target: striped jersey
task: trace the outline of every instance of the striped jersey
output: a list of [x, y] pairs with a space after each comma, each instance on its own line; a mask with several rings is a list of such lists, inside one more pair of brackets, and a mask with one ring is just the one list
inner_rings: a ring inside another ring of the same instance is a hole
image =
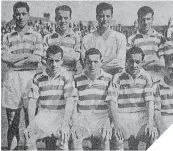
[[164, 44], [164, 46], [162, 50], [161, 48], [160, 55], [164, 56], [165, 55], [173, 55], [173, 41], [166, 41]]
[[106, 111], [108, 108], [107, 102], [110, 101], [111, 101], [112, 97], [112, 82], [112, 77], [110, 74], [106, 73], [102, 70], [101, 69], [101, 73], [93, 82], [85, 73], [85, 71], [84, 70], [81, 74], [75, 75], [74, 79], [76, 88], [78, 93], [78, 111], [95, 110], [95, 112], [99, 112]]
[[162, 116], [171, 115], [173, 116], [173, 87], [172, 87], [165, 83], [168, 83], [168, 81], [166, 77], [165, 76], [164, 80], [161, 81], [158, 85], [155, 91], [154, 95], [156, 99], [156, 101], [162, 102], [161, 103], [161, 114]]
[[76, 62], [77, 61], [79, 60], [80, 56], [80, 37], [71, 30], [73, 29], [69, 29], [63, 34], [65, 35], [61, 35], [57, 32], [52, 33], [44, 36], [44, 42], [45, 50], [52, 45], [56, 45], [60, 46], [63, 50], [64, 55], [63, 60], [63, 66], [67, 68], [69, 70], [75, 70]]
[[[30, 28], [29, 27], [29, 31], [25, 33], [23, 37], [20, 36], [19, 32], [15, 31], [10, 33], [8, 33], [4, 36], [2, 44], [2, 53], [20, 54], [26, 53], [35, 54], [41, 56], [43, 56], [43, 45], [42, 36], [38, 33], [34, 31]], [[37, 64], [33, 64], [31, 63], [27, 65], [26, 65], [25, 69], [35, 69], [37, 68]]]
[[134, 46], [140, 47], [143, 51], [145, 55], [144, 62], [144, 69], [149, 70], [153, 70], [153, 67], [156, 66], [163, 67], [164, 65], [164, 61], [165, 60], [161, 59], [160, 60], [159, 51], [162, 50], [164, 42], [164, 38], [157, 32], [153, 29], [152, 28], [152, 33], [149, 35], [144, 35], [138, 31], [137, 34], [133, 35], [128, 38], [128, 43], [131, 47]]
[[55, 77], [54, 78], [50, 78], [45, 69], [43, 72], [42, 72], [35, 75], [33, 79], [33, 84], [31, 93], [29, 95], [30, 98], [33, 98], [39, 101], [39, 105], [50, 106], [65, 106], [66, 102], [66, 98], [73, 97], [77, 96], [75, 94], [73, 81], [69, 75], [68, 71], [64, 70], [66, 69], [61, 68], [61, 71], [57, 73]]
[[113, 81], [114, 92], [115, 91], [116, 91], [117, 97], [118, 111], [121, 112], [134, 112], [145, 111], [147, 110], [146, 106], [146, 102], [155, 100], [154, 99], [153, 97], [152, 84], [152, 80], [150, 75], [143, 69], [142, 68], [138, 76], [134, 79], [133, 78], [128, 72], [123, 72], [115, 75]]

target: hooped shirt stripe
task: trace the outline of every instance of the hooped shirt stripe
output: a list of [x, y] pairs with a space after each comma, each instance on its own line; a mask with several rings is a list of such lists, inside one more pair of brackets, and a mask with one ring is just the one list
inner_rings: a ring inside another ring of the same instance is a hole
[[98, 76], [96, 80], [92, 81], [86, 76], [85, 71], [84, 71], [80, 74], [75, 76], [74, 80], [75, 82], [75, 86], [78, 92], [78, 99], [79, 97], [78, 108], [80, 110], [108, 110], [107, 101], [112, 101], [109, 99], [113, 98], [111, 96], [113, 93], [112, 89], [110, 88], [111, 86], [112, 77], [110, 74], [106, 73], [102, 70], [101, 69], [101, 74]]
[[74, 90], [74, 86], [73, 81], [69, 75], [68, 71], [64, 70], [66, 69], [61, 68], [61, 71], [57, 73], [57, 74], [52, 80], [49, 76], [46, 71], [45, 69], [42, 73], [36, 74], [33, 80], [33, 84], [32, 91], [29, 97], [36, 99], [38, 99], [40, 104], [38, 105], [55, 105], [53, 106], [61, 105], [65, 105], [66, 103], [66, 98], [73, 97], [77, 96], [77, 95]]
[[164, 66], [163, 62], [159, 60], [162, 55], [162, 51], [164, 46], [165, 41], [162, 35], [161, 35], [153, 29], [152, 28], [152, 33], [149, 35], [148, 36], [144, 35], [138, 31], [135, 35], [133, 35], [128, 38], [128, 42], [131, 47], [134, 46], [140, 47], [143, 51], [145, 55], [145, 59], [144, 60], [146, 63], [145, 69], [148, 70], [146, 69], [150, 70], [150, 66], [154, 65], [159, 66]]
[[164, 80], [161, 81], [158, 85], [155, 91], [155, 97], [157, 101], [161, 101], [161, 115], [164, 116], [171, 115], [172, 117], [173, 113], [173, 87], [172, 87], [165, 83], [167, 82], [164, 81], [168, 81], [165, 77]]
[[114, 89], [118, 95], [118, 101], [117, 99], [118, 108], [119, 112], [134, 112], [145, 111], [146, 109], [146, 102], [154, 100], [152, 88], [152, 81], [151, 77], [145, 70], [141, 69], [139, 74], [136, 79], [133, 79], [131, 75], [129, 73], [125, 72], [115, 75], [114, 79], [113, 80], [113, 85], [115, 89]]

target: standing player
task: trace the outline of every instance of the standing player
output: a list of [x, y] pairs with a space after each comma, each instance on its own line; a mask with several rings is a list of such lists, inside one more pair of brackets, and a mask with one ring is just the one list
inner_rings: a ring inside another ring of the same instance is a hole
[[74, 75], [77, 72], [79, 72], [83, 69], [80, 69], [81, 65], [80, 67], [80, 37], [76, 34], [73, 31], [69, 26], [71, 19], [72, 11], [70, 7], [66, 5], [64, 5], [57, 7], [55, 10], [55, 19], [57, 27], [54, 33], [49, 34], [44, 37], [44, 42], [46, 46], [46, 48], [52, 45], [56, 45], [60, 46], [63, 50], [64, 51], [63, 66]]
[[173, 55], [169, 55], [165, 56], [165, 63], [166, 73], [164, 79], [157, 85], [155, 93], [155, 97], [156, 101], [155, 106], [156, 106], [155, 111], [155, 116], [156, 124], [158, 128], [160, 135], [173, 124]]
[[122, 34], [111, 29], [110, 27], [110, 23], [112, 19], [113, 15], [113, 6], [110, 4], [103, 2], [99, 4], [98, 3], [96, 10], [96, 18], [98, 22], [98, 26], [97, 30], [87, 35], [83, 38], [82, 49], [83, 56], [85, 55], [85, 51], [86, 51], [91, 48], [96, 48], [100, 50], [103, 56], [103, 58], [102, 67], [104, 71], [109, 73], [113, 75], [123, 70], [125, 66], [126, 42], [126, 40], [125, 35]]
[[114, 76], [113, 83], [114, 87], [117, 94], [117, 101], [116, 106], [113, 102], [111, 105], [111, 113], [113, 116], [113, 120], [115, 124], [114, 129], [122, 132], [125, 140], [128, 140], [130, 150], [137, 150], [138, 148], [139, 141], [145, 141], [148, 148], [151, 140], [151, 138], [155, 140], [156, 134], [156, 130], [153, 125], [154, 107], [154, 100], [152, 88], [152, 81], [151, 77], [142, 67], [142, 63], [144, 59], [144, 54], [141, 48], [136, 47], [132, 47], [127, 51], [126, 56], [126, 71], [118, 74]]
[[73, 118], [73, 131], [74, 149], [77, 150], [83, 150], [82, 143], [82, 141], [86, 138], [91, 138], [92, 148], [93, 149], [109, 149], [109, 141], [111, 137], [111, 133], [112, 131], [110, 125], [109, 110], [108, 112], [109, 105], [109, 101], [112, 101], [113, 97], [112, 96], [112, 76], [101, 69], [102, 60], [102, 56], [99, 50], [94, 48], [92, 48], [85, 52], [85, 68], [81, 74], [74, 76], [75, 86], [78, 92], [78, 99], [76, 102], [76, 106], [77, 108], [74, 113]]
[[138, 11], [138, 18], [139, 30], [136, 34], [129, 37], [128, 42], [130, 46], [135, 46], [140, 47], [143, 51], [145, 55], [144, 63], [143, 64], [143, 68], [148, 71], [151, 75], [155, 83], [156, 82], [160, 80], [160, 78], [163, 78], [163, 73], [164, 61], [163, 56], [159, 56], [159, 48], [162, 48], [163, 46], [164, 40], [162, 36], [156, 31], [152, 28], [152, 24], [154, 19], [153, 16], [154, 16], [154, 12], [153, 9], [147, 6], [142, 6]]
[[[30, 16], [29, 13], [29, 7], [27, 3], [23, 2], [16, 2], [13, 7], [13, 13], [14, 11], [13, 17], [16, 23], [16, 27], [14, 32], [9, 33], [4, 36], [2, 44], [2, 61], [7, 64], [9, 70], [6, 75], [2, 91], [2, 106], [6, 108], [7, 117], [8, 121], [8, 130], [7, 135], [8, 145], [9, 149], [14, 149], [19, 141], [19, 129], [20, 115], [20, 111], [25, 101], [26, 105], [24, 109], [25, 113], [25, 122], [26, 126], [29, 124], [28, 121], [26, 106], [27, 106], [26, 97], [27, 99], [27, 93], [29, 92], [31, 80], [33, 77], [37, 68], [38, 64], [41, 60], [41, 56], [43, 55], [43, 51], [42, 38], [40, 34], [32, 30], [28, 25], [28, 21]], [[17, 140], [17, 144], [12, 144], [12, 140]]]
[[[57, 138], [57, 139], [61, 141], [59, 144], [61, 149], [68, 149], [69, 127], [69, 121], [72, 114], [73, 106], [74, 99], [72, 98], [75, 96], [73, 83], [71, 77], [66, 69], [61, 67], [63, 58], [63, 50], [59, 46], [53, 45], [48, 48], [46, 55], [46, 59], [47, 67], [43, 72], [39, 73], [34, 76], [33, 81], [32, 91], [30, 95], [29, 106], [29, 116], [30, 124], [25, 131], [25, 135], [27, 139], [27, 145], [29, 150], [37, 149], [36, 145], [36, 141], [45, 137], [49, 136], [53, 136]], [[40, 109], [37, 115], [35, 117], [35, 112], [37, 101]]]

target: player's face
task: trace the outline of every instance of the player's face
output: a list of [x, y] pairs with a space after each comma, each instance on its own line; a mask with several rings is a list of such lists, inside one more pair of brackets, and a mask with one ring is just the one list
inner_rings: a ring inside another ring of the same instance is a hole
[[62, 62], [61, 53], [53, 54], [50, 53], [47, 58], [47, 65], [50, 70], [55, 74], [56, 74], [61, 66]]
[[90, 74], [94, 75], [99, 73], [101, 68], [102, 63], [101, 62], [100, 55], [98, 54], [95, 54], [87, 56], [87, 57], [85, 61], [86, 69]]
[[131, 54], [130, 58], [127, 58], [127, 60], [126, 65], [129, 73], [134, 77], [135, 77], [139, 74], [142, 64], [142, 55], [140, 54]]
[[69, 27], [70, 19], [71, 21], [70, 12], [68, 11], [59, 10], [56, 15], [55, 20], [59, 29], [62, 31], [66, 31]]
[[105, 10], [104, 10], [99, 13], [96, 17], [98, 22], [99, 27], [108, 28], [112, 19], [112, 17], [111, 10], [109, 9]]
[[139, 25], [141, 30], [146, 32], [150, 30], [152, 26], [153, 20], [153, 18], [152, 13], [146, 13], [148, 14], [139, 16], [138, 21]]
[[16, 11], [13, 16], [14, 20], [16, 21], [16, 25], [20, 27], [25, 27], [25, 25], [27, 25], [29, 19], [29, 15], [30, 16], [25, 7], [20, 7], [22, 8], [17, 8]]
[[173, 61], [171, 61], [166, 65], [166, 69], [168, 78], [172, 80], [173, 82]]

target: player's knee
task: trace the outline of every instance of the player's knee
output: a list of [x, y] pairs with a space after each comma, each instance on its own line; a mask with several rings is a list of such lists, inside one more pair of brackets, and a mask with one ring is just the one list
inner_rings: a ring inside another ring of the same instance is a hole
[[73, 138], [74, 146], [74, 150], [83, 150], [82, 144], [83, 140], [82, 138]]

